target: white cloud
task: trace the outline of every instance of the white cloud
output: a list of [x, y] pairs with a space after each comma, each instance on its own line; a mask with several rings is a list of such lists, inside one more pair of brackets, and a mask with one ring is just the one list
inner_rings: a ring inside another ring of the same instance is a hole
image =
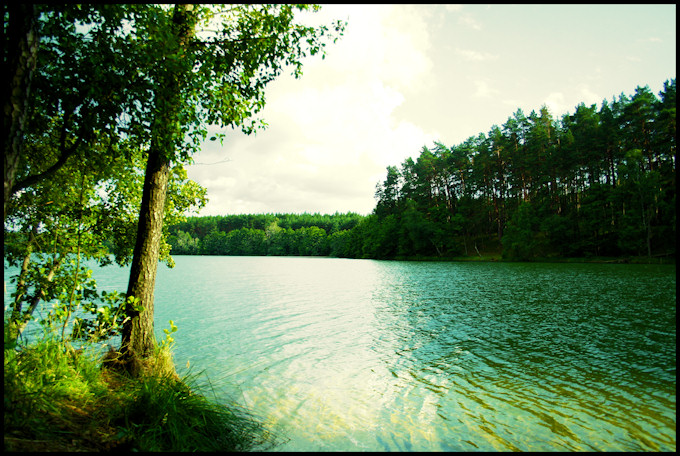
[[558, 117], [562, 114], [566, 112], [570, 109], [566, 104], [565, 97], [562, 92], [554, 92], [549, 94], [546, 98], [545, 103], [549, 111], [554, 117]]
[[[569, 54], [559, 52], [566, 42], [560, 37], [573, 37], [572, 21], [545, 22], [550, 12], [547, 8], [494, 6], [493, 12], [477, 6], [355, 5], [324, 5], [314, 23], [350, 18], [346, 33], [336, 44], [328, 44], [326, 58], [310, 57], [305, 63], [300, 81], [284, 75], [267, 87], [267, 106], [261, 115], [271, 126], [253, 137], [229, 132], [223, 146], [209, 141], [195, 159], [208, 165], [189, 167], [189, 176], [208, 188], [209, 206], [201, 214], [260, 212], [347, 211], [370, 212], [375, 204], [373, 196], [376, 183], [384, 179], [386, 165], [400, 165], [407, 156], [417, 157], [422, 146], [436, 139], [452, 146], [502, 123], [520, 107], [528, 114], [545, 103], [556, 118], [573, 110], [578, 103], [599, 104], [605, 95], [632, 92], [637, 84], [658, 84], [675, 74], [675, 46], [670, 38], [675, 32], [674, 22], [654, 22], [651, 11], [643, 20], [639, 17], [646, 7], [620, 21], [621, 27], [636, 28], [638, 35], [622, 34], [614, 41], [608, 28], [593, 28], [592, 41], [569, 40]], [[658, 37], [664, 41], [650, 40], [656, 52], [643, 54], [645, 65], [627, 63], [625, 56], [639, 51], [639, 37]], [[593, 23], [605, 23], [613, 13], [606, 9], [589, 11]], [[595, 50], [611, 58], [589, 56]], [[484, 26], [484, 37], [477, 32]]]
[[[230, 134], [224, 148], [209, 144], [196, 161], [211, 163], [213, 157], [228, 156], [233, 160], [218, 167], [190, 167], [190, 176], [206, 186], [211, 203], [201, 214], [249, 212], [356, 211], [367, 213], [374, 207], [373, 195], [377, 179], [382, 178], [386, 166], [401, 163], [406, 157], [417, 154], [421, 147], [436, 138], [413, 123], [395, 118], [393, 111], [405, 101], [405, 92], [411, 92], [429, 72], [431, 64], [426, 52], [429, 45], [427, 29], [422, 13], [414, 6], [354, 5], [337, 11], [352, 14], [346, 34], [337, 44], [328, 44], [327, 58], [306, 61], [301, 81], [286, 76], [273, 83], [267, 91], [268, 104], [262, 114], [270, 128], [252, 137]], [[327, 17], [343, 17], [333, 12], [334, 5], [328, 7]], [[218, 172], [223, 174], [218, 179], [211, 176]]]
[[481, 24], [475, 20], [472, 16], [468, 15], [462, 15], [459, 19], [459, 23], [468, 26], [473, 29], [477, 30], [481, 30], [482, 28]]
[[387, 84], [402, 89], [411, 87], [417, 79], [430, 71], [432, 64], [426, 53], [429, 46], [427, 24], [421, 11], [415, 5], [327, 5], [321, 10], [331, 17], [341, 17], [347, 14], [351, 15], [345, 34], [338, 42], [327, 47], [327, 56], [325, 60], [317, 59], [306, 64], [305, 77], [314, 70], [324, 74], [341, 74], [352, 81], [375, 77]]
[[588, 85], [584, 84], [580, 84], [576, 86], [568, 88], [569, 98], [562, 92], [552, 92], [546, 97], [544, 103], [548, 108], [553, 117], [558, 118], [567, 113], [573, 113], [578, 104], [583, 103], [587, 106], [594, 104], [599, 105], [604, 98], [592, 91]]
[[600, 104], [603, 100], [604, 97], [591, 90], [589, 86], [585, 84], [580, 84], [576, 92], [580, 102], [582, 102], [587, 106], [594, 104]]
[[460, 11], [464, 6], [463, 4], [448, 4], [444, 6], [447, 11], [454, 12]]
[[472, 61], [482, 61], [495, 60], [500, 56], [484, 52], [480, 52], [476, 51], [457, 48], [455, 52], [467, 60]]
[[236, 182], [235, 178], [226, 176], [218, 176], [214, 179], [208, 178], [203, 180], [203, 185], [209, 187], [213, 189], [226, 189], [235, 187]]
[[298, 92], [284, 94], [276, 100], [276, 111], [271, 114], [277, 117], [289, 116], [296, 119], [297, 139], [291, 139], [285, 146], [302, 152], [305, 157], [319, 165], [330, 165], [353, 160], [370, 147], [375, 139], [391, 132], [390, 117], [395, 108], [403, 102], [404, 97], [396, 90], [384, 85], [376, 78], [375, 80], [320, 89], [306, 88]]
[[500, 93], [500, 91], [490, 86], [488, 80], [474, 80], [473, 82], [474, 86], [475, 84], [476, 90], [473, 95], [480, 98], [489, 98]]
[[450, 12], [456, 13], [458, 20], [457, 19], [458, 24], [461, 24], [474, 30], [482, 30], [482, 25], [469, 13], [462, 12], [465, 6], [466, 5], [456, 4], [454, 5], [446, 5], [446, 10]]

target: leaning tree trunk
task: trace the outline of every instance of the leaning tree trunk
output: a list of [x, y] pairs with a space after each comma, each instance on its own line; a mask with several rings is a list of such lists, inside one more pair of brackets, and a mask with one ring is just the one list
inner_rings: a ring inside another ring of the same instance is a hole
[[121, 351], [128, 360], [144, 358], [150, 354], [155, 345], [155, 338], [153, 325], [155, 280], [159, 258], [160, 243], [162, 232], [164, 211], [169, 174], [169, 162], [157, 146], [153, 145], [150, 151], [147, 164], [136, 241], [130, 273], [127, 296], [136, 298], [143, 310], [139, 311], [129, 308], [127, 315], [132, 318], [123, 326]]
[[28, 101], [33, 73], [36, 64], [38, 41], [37, 33], [35, 28], [36, 16], [36, 9], [34, 4], [19, 2], [7, 2], [3, 7], [3, 14], [8, 14], [8, 24], [6, 30], [4, 57], [6, 75], [9, 79], [9, 86], [5, 88], [3, 96], [3, 130], [2, 134], [4, 163], [4, 218], [7, 218], [7, 205], [12, 193], [11, 190], [15, 180], [23, 143], [25, 119], [27, 115]]
[[[127, 316], [131, 317], [123, 326], [120, 352], [122, 364], [128, 372], [134, 375], [138, 374], [144, 359], [152, 353], [156, 343], [154, 331], [154, 291], [163, 226], [163, 221], [170, 169], [170, 163], [175, 154], [173, 137], [180, 132], [169, 131], [180, 108], [181, 99], [179, 83], [180, 77], [176, 69], [169, 68], [156, 94], [156, 112], [159, 113], [152, 128], [152, 138], [147, 163], [139, 217], [137, 235], [130, 273], [127, 296], [136, 298], [139, 311], [128, 305]], [[180, 53], [186, 44], [193, 31], [190, 5], [176, 5], [173, 18], [173, 24], [179, 46], [174, 51]]]

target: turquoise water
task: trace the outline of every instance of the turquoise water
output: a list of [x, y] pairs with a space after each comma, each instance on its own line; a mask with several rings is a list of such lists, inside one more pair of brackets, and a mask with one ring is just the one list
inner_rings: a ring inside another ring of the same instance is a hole
[[[276, 449], [284, 451], [504, 451], [675, 451], [676, 305], [675, 266], [595, 264], [431, 263], [288, 257], [176, 257], [176, 269], [158, 268], [155, 317], [159, 337], [171, 318], [177, 325], [175, 357], [179, 370], [204, 370], [219, 396], [232, 397], [249, 407], [286, 441]], [[127, 270], [111, 267], [95, 272], [100, 288], [126, 290]]]

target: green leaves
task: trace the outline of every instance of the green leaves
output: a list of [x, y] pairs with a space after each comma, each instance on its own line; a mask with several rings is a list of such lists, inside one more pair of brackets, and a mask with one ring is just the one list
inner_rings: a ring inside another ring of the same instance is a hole
[[170, 330], [166, 329], [163, 329], [164, 333], [167, 335], [168, 335], [177, 331], [178, 327], [174, 324], [173, 320], [169, 320], [170, 326], [171, 326]]
[[169, 330], [164, 328], [163, 331], [164, 332], [166, 336], [165, 336], [164, 340], [161, 341], [161, 347], [170, 345], [174, 343], [174, 339], [175, 338], [171, 337], [171, 334], [175, 333], [178, 329], [176, 325], [174, 324], [173, 320], [169, 320], [170, 325], [170, 329]]
[[[675, 198], [674, 135], [668, 135], [668, 125], [674, 125], [674, 111], [668, 109], [669, 100], [675, 100], [675, 80], [666, 83], [658, 101], [646, 88], [638, 87], [631, 98], [623, 96], [611, 103], [603, 102], [601, 108], [579, 104], [574, 114], [555, 121], [545, 106], [527, 116], [519, 109], [501, 128], [493, 125], [488, 134], [470, 138], [463, 144], [449, 147], [436, 143], [434, 149], [423, 148], [417, 160], [406, 159], [400, 170], [388, 166], [386, 180], [376, 187], [376, 220], [369, 218], [354, 230], [363, 245], [355, 249], [355, 256], [388, 257], [411, 255], [472, 254], [478, 243], [494, 244], [502, 240], [504, 258], [528, 260], [538, 257], [569, 256], [667, 255], [675, 252]], [[397, 238], [398, 249], [385, 240]]]
[[[24, 265], [12, 305], [16, 321], [30, 317], [38, 302], [57, 300], [44, 324], [74, 324], [74, 337], [106, 337], [117, 332], [125, 320], [124, 311], [145, 312], [139, 301], [125, 302], [117, 293], [98, 294], [90, 271], [78, 268], [81, 260], [91, 259], [103, 265], [113, 260], [122, 265], [131, 262], [147, 157], [152, 146], [173, 166], [164, 213], [165, 223], [160, 249], [162, 259], [172, 266], [167, 226], [182, 221], [186, 212], [200, 209], [206, 202], [206, 190], [188, 179], [183, 168], [208, 135], [208, 126], [233, 127], [250, 134], [267, 125], [256, 117], [265, 105], [265, 87], [289, 64], [299, 73], [304, 56], [321, 52], [328, 36], [326, 28], [305, 27], [296, 23], [295, 12], [311, 9], [303, 5], [194, 5], [191, 12], [162, 4], [50, 5], [38, 5], [38, 61], [28, 104], [32, 107], [25, 125], [24, 153], [20, 158], [11, 203], [6, 206], [6, 258], [11, 265]], [[209, 141], [223, 140], [224, 132], [209, 137]]]
[[[263, 124], [252, 121], [252, 117], [258, 114], [264, 105], [264, 87], [280, 74], [282, 67], [286, 65], [293, 66], [295, 75], [301, 74], [302, 59], [309, 53], [316, 54], [323, 48], [327, 27], [304, 27], [294, 22], [294, 10], [302, 11], [308, 9], [302, 6], [280, 5], [240, 5], [229, 8], [226, 13], [213, 6], [205, 6], [202, 12], [203, 17], [212, 19], [211, 23], [202, 22], [196, 34], [197, 39], [193, 46], [193, 70], [188, 85], [192, 88], [187, 93], [187, 108], [194, 109], [189, 118], [196, 125], [204, 123], [241, 128], [246, 133], [252, 133]], [[344, 28], [336, 25], [336, 34], [341, 34]]]

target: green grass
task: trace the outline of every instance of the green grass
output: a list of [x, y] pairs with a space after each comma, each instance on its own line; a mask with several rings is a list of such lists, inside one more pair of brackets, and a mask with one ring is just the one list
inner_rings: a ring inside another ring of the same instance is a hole
[[101, 354], [89, 345], [80, 351], [54, 338], [44, 338], [18, 350], [5, 343], [4, 359], [4, 451], [243, 451], [272, 448], [278, 439], [268, 432], [261, 422], [245, 409], [234, 403], [222, 404], [209, 398], [210, 386], [196, 374], [179, 378], [166, 364], [173, 361], [169, 348], [161, 348], [154, 356], [153, 370], [135, 378], [102, 367]]

